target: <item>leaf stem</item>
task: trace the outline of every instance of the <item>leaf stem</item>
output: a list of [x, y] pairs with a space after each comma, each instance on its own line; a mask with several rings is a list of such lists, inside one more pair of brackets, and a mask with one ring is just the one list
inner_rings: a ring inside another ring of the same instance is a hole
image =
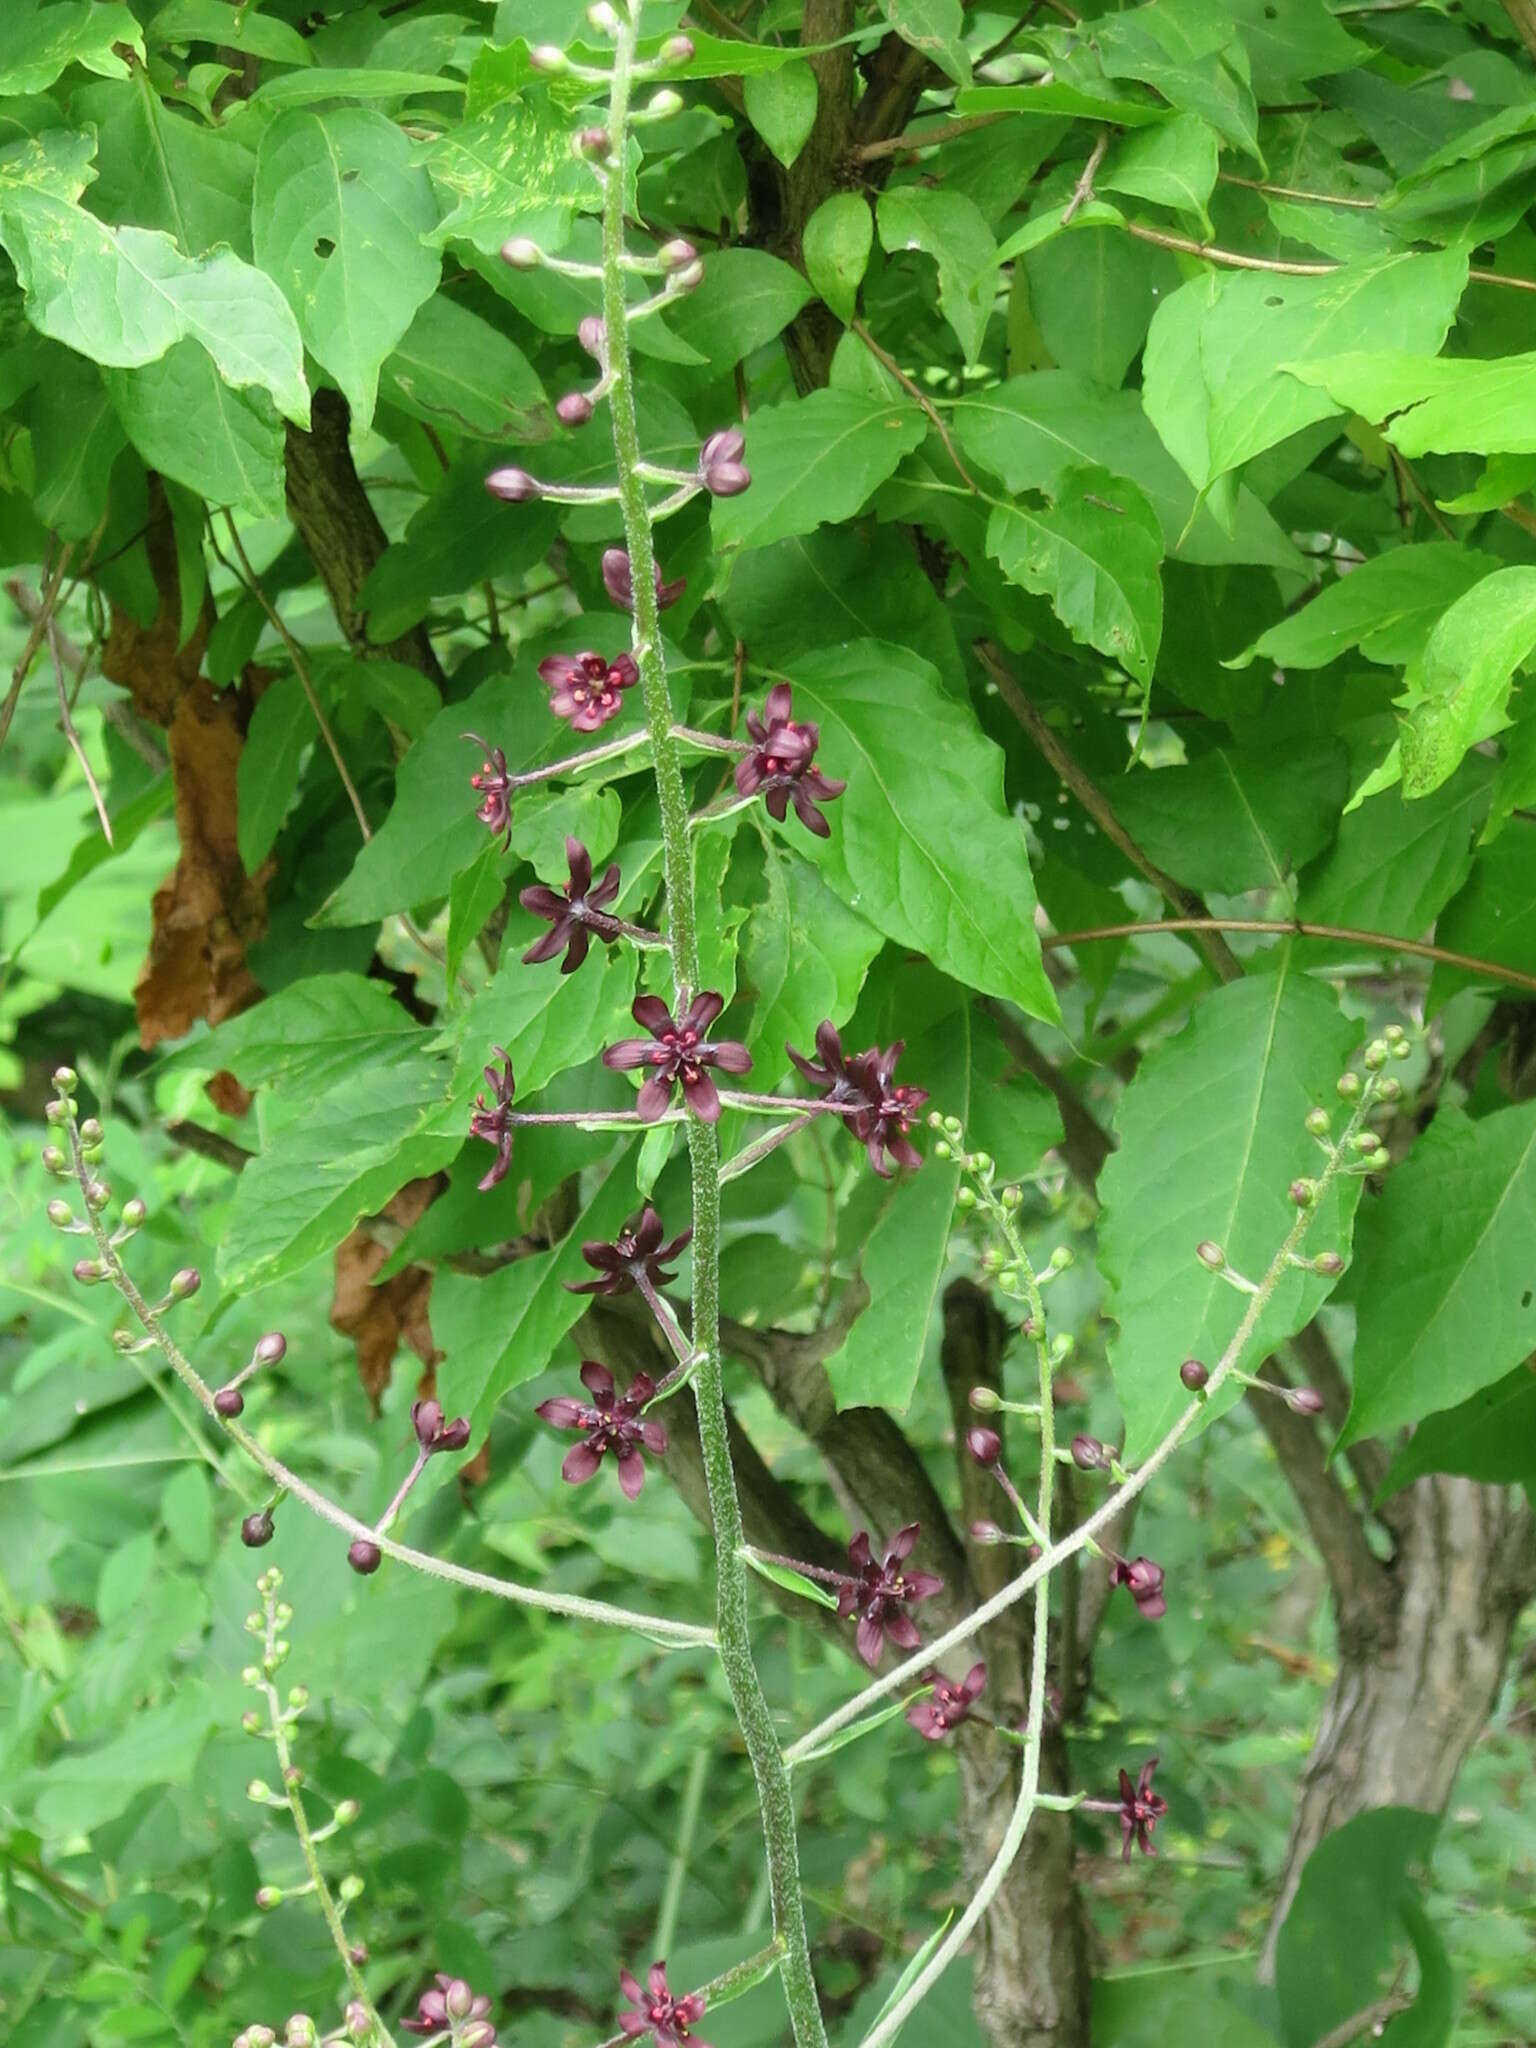
[[[716, 1128], [690, 1116], [687, 1125], [693, 1196], [693, 1343], [697, 1358], [693, 1382], [715, 1551], [718, 1649], [755, 1778], [763, 1826], [775, 1933], [784, 1946], [781, 1973], [795, 2048], [825, 2048], [826, 2038], [811, 1962], [799, 1872], [798, 1845], [790, 1779], [752, 1653], [742, 1516], [730, 1454], [719, 1329], [720, 1161]], [[673, 727], [673, 710], [660, 632], [651, 518], [644, 488], [625, 295], [624, 167], [627, 159], [631, 86], [642, 0], [632, 0], [619, 16], [608, 118], [608, 159], [603, 206], [603, 305], [610, 384], [608, 397], [632, 592], [634, 657], [639, 667], [660, 810], [676, 1004], [699, 992], [699, 963], [687, 797]]]

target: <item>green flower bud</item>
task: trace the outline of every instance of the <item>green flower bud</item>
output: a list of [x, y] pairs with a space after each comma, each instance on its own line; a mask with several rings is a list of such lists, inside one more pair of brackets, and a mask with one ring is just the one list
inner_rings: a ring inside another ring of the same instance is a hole
[[359, 1818], [360, 1806], [358, 1801], [348, 1798], [338, 1803], [334, 1810], [334, 1818], [338, 1826], [346, 1827], [351, 1825]]
[[92, 1180], [85, 1188], [85, 1200], [88, 1208], [94, 1213], [98, 1213], [107, 1207], [110, 1199], [110, 1189], [107, 1184], [98, 1180]]
[[991, 1388], [980, 1384], [971, 1388], [968, 1398], [969, 1406], [978, 1413], [995, 1413], [1001, 1405], [1001, 1396]]
[[663, 88], [652, 96], [645, 111], [652, 118], [659, 120], [671, 118], [683, 110], [684, 102], [682, 96], [673, 88]]
[[364, 1880], [357, 1873], [348, 1873], [340, 1881], [337, 1887], [337, 1895], [342, 1903], [350, 1905], [362, 1896], [365, 1890]]
[[282, 1903], [284, 1895], [280, 1888], [269, 1885], [262, 1885], [255, 1894], [254, 1903], [261, 1912], [271, 1911]]
[[1075, 1254], [1071, 1247], [1063, 1245], [1054, 1249], [1050, 1256], [1049, 1265], [1051, 1271], [1058, 1273], [1070, 1269], [1075, 1263]]
[[296, 2013], [287, 2019], [284, 2040], [284, 2048], [317, 2048], [318, 2036], [314, 2021], [308, 2014]]
[[61, 1176], [68, 1171], [65, 1155], [58, 1146], [50, 1144], [42, 1148], [40, 1156], [45, 1170], [56, 1176]]
[[1203, 1240], [1197, 1245], [1195, 1254], [1198, 1260], [1210, 1271], [1220, 1271], [1226, 1266], [1226, 1256], [1221, 1246], [1209, 1240]]
[[60, 1229], [68, 1229], [75, 1219], [68, 1203], [60, 1198], [54, 1198], [49, 1201], [46, 1207], [46, 1214], [51, 1224]]
[[135, 1230], [143, 1225], [147, 1216], [147, 1207], [141, 1198], [133, 1197], [124, 1203], [121, 1218], [122, 1224], [126, 1229]]
[[62, 1065], [55, 1069], [52, 1078], [53, 1085], [62, 1095], [67, 1095], [73, 1091], [78, 1082], [78, 1074], [72, 1067]]
[[960, 1209], [967, 1210], [975, 1207], [976, 1197], [974, 1191], [962, 1185], [957, 1191], [955, 1197], [955, 1206]]
[[1343, 1257], [1336, 1251], [1324, 1251], [1316, 1254], [1312, 1262], [1314, 1270], [1321, 1275], [1335, 1277], [1344, 1271], [1345, 1264]]
[[82, 1144], [88, 1147], [99, 1146], [103, 1139], [103, 1127], [96, 1118], [86, 1118], [80, 1126], [80, 1136]]
[[253, 1736], [258, 1736], [263, 1732], [261, 1718], [258, 1712], [253, 1709], [244, 1711], [241, 1718], [241, 1726], [244, 1732]]
[[253, 1778], [245, 1787], [247, 1799], [253, 1803], [262, 1804], [271, 1804], [274, 1796], [271, 1788], [263, 1779]]
[[1342, 1100], [1352, 1101], [1358, 1098], [1362, 1089], [1362, 1084], [1359, 1076], [1351, 1071], [1343, 1074], [1338, 1081], [1336, 1091]]
[[263, 1674], [256, 1665], [248, 1665], [242, 1669], [241, 1676], [242, 1682], [249, 1687], [260, 1687], [264, 1682]]
[[1296, 1207], [1305, 1209], [1311, 1206], [1316, 1198], [1317, 1191], [1315, 1183], [1309, 1179], [1299, 1177], [1291, 1183], [1288, 1191], [1290, 1200]]
[[1309, 1111], [1305, 1120], [1305, 1127], [1309, 1133], [1317, 1137], [1325, 1137], [1328, 1133], [1332, 1122], [1327, 1109], [1318, 1106]]
[[300, 1685], [296, 1685], [290, 1689], [287, 1697], [289, 1707], [296, 1711], [302, 1711], [306, 1708], [309, 1701], [310, 1695], [307, 1687]]

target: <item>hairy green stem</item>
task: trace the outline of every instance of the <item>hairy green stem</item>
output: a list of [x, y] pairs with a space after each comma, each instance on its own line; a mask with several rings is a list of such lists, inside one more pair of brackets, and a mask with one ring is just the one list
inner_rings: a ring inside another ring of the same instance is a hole
[[[716, 1128], [690, 1116], [688, 1123], [693, 1202], [693, 1344], [698, 1356], [693, 1382], [715, 1551], [718, 1649], [758, 1789], [775, 1932], [783, 1947], [781, 1974], [795, 2048], [825, 2048], [826, 2037], [812, 1968], [800, 1881], [797, 1833], [791, 1784], [751, 1646], [742, 1516], [730, 1454], [719, 1331], [720, 1161]], [[653, 537], [643, 480], [625, 296], [624, 187], [630, 94], [641, 0], [631, 0], [618, 31], [608, 121], [608, 152], [603, 215], [603, 301], [614, 452], [632, 588], [634, 657], [639, 668], [661, 816], [669, 931], [678, 1006], [698, 993], [699, 965], [687, 799], [673, 726], [673, 710], [659, 627]]]

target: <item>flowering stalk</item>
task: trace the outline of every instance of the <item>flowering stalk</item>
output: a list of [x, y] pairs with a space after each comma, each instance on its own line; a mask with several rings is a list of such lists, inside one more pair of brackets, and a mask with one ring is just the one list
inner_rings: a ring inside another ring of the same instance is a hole
[[[301, 1795], [302, 1773], [294, 1763], [287, 1729], [307, 1702], [307, 1690], [295, 1687], [285, 1708], [273, 1681], [289, 1647], [279, 1631], [291, 1617], [291, 1610], [277, 1601], [283, 1575], [273, 1566], [257, 1580], [263, 1611], [252, 1619], [261, 1624], [262, 1664], [250, 1667], [245, 1675], [266, 1704], [269, 1720], [265, 1730], [247, 1720], [251, 1732], [266, 1734], [274, 1744], [283, 1796], [261, 1796], [266, 1790], [253, 1784], [250, 1795], [264, 1805], [287, 1805], [308, 1877], [308, 1888], [316, 1898], [340, 1960], [352, 2001], [362, 2008], [373, 2031], [362, 2038], [368, 2048], [396, 2048], [368, 1993], [342, 1922], [342, 1907], [328, 1885], [317, 1852], [317, 1842], [356, 1817], [356, 1804], [348, 1801], [336, 1807], [334, 1820], [319, 1832], [311, 1829]], [[264, 1887], [257, 1900], [271, 1906], [280, 1903], [281, 1896]]]
[[[1354, 1106], [1348, 1124], [1312, 1186], [1312, 1193], [1249, 1299], [1243, 1317], [1204, 1387], [1149, 1455], [1078, 1527], [1048, 1545], [1018, 1576], [914, 1656], [877, 1678], [784, 1751], [790, 1765], [809, 1756], [834, 1734], [870, 1710], [889, 1693], [922, 1683], [922, 1673], [933, 1660], [967, 1641], [1050, 1576], [1064, 1561], [1090, 1546], [1166, 1464], [1197, 1421], [1207, 1400], [1231, 1377], [1281, 1279], [1288, 1273], [1325, 1192], [1351, 1163], [1349, 1154], [1369, 1109], [1389, 1092], [1373, 1070], [1362, 1085], [1351, 1075], [1355, 1088], [1340, 1091]], [[1368, 1069], [1373, 1068], [1372, 1047], [1365, 1056]]]
[[[88, 1278], [112, 1285], [171, 1368], [211, 1419], [270, 1479], [323, 1520], [354, 1539], [375, 1543], [381, 1554], [440, 1580], [521, 1604], [633, 1631], [668, 1647], [712, 1647], [716, 1638], [710, 1629], [636, 1612], [576, 1595], [552, 1593], [430, 1555], [382, 1535], [319, 1492], [264, 1449], [237, 1418], [221, 1413], [214, 1390], [201, 1376], [163, 1325], [162, 1310], [149, 1304], [120, 1259], [115, 1235], [88, 1198], [84, 1210], [98, 1254]], [[76, 1179], [83, 1196], [96, 1185], [70, 1089], [77, 1083], [74, 1071], [62, 1067], [53, 1078], [60, 1091], [58, 1115], [50, 1104], [50, 1121], [62, 1127], [69, 1144], [69, 1165], [59, 1161], [59, 1171]]]
[[[750, 1636], [743, 1524], [730, 1455], [719, 1333], [720, 1156], [715, 1128], [693, 1115], [687, 1120], [693, 1199], [693, 1344], [697, 1357], [693, 1382], [716, 1557], [717, 1640], [722, 1663], [755, 1777], [763, 1822], [774, 1930], [783, 1945], [781, 1975], [796, 2048], [825, 2048], [826, 2038], [813, 1974], [799, 1878], [797, 1834], [790, 1779], [754, 1661]], [[676, 1010], [698, 994], [700, 978], [687, 797], [673, 727], [673, 712], [660, 633], [652, 527], [643, 480], [625, 296], [624, 180], [632, 74], [642, 0], [619, 10], [607, 130], [608, 142], [603, 214], [603, 309], [613, 442], [632, 590], [633, 652], [640, 676], [660, 809]]]

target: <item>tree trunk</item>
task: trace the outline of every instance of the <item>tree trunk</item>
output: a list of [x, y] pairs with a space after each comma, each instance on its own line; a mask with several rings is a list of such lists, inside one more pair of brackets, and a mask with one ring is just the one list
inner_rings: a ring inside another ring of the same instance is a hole
[[[1022, 1849], [982, 1924], [973, 1947], [972, 2009], [990, 2048], [1086, 2048], [1090, 2038], [1091, 1975], [1088, 1927], [1074, 1873], [1070, 1815], [1045, 1811], [1034, 1815]], [[1017, 1795], [1021, 1752], [983, 1728], [962, 1728], [957, 1745], [960, 1781], [960, 1823], [968, 1888], [976, 1886], [997, 1850]], [[1042, 1765], [1042, 1785], [1055, 1791], [1065, 1786], [1065, 1759], [1060, 1738], [1047, 1729]]]
[[1277, 1937], [1308, 1856], [1324, 1836], [1365, 1810], [1397, 1804], [1436, 1813], [1444, 1809], [1461, 1766], [1488, 1720], [1505, 1672], [1515, 1620], [1533, 1589], [1533, 1520], [1520, 1494], [1458, 1478], [1438, 1476], [1420, 1480], [1401, 1497], [1397, 1554], [1387, 1570], [1391, 1596], [1379, 1634], [1341, 1632], [1340, 1664], [1304, 1775], [1260, 1972], [1272, 1976]]

